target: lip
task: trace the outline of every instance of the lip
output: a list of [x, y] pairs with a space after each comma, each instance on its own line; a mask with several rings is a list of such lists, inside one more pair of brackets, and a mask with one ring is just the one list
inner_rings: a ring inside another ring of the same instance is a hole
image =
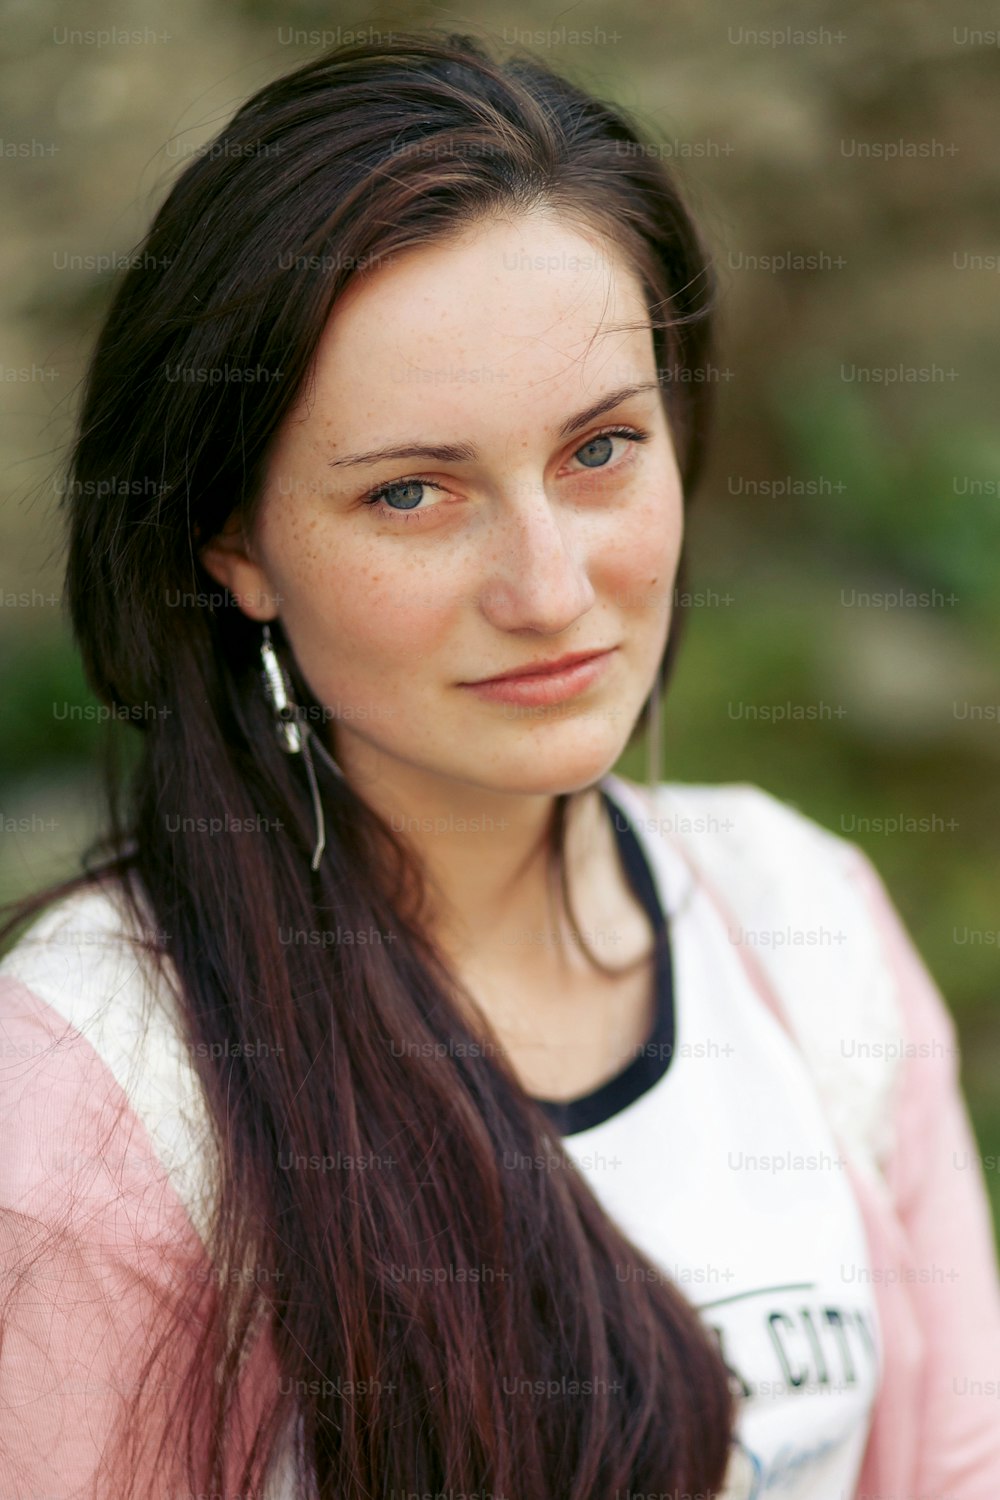
[[617, 649], [615, 646], [610, 648], [597, 648], [587, 651], [568, 653], [561, 657], [548, 661], [538, 661], [520, 669], [515, 669], [484, 679], [461, 683], [460, 686], [481, 686], [494, 682], [518, 680], [561, 673], [578, 664]]
[[556, 670], [550, 665], [547, 670], [538, 670], [458, 685], [487, 700], [526, 706], [546, 706], [564, 701], [587, 690], [604, 674], [619, 649], [615, 646], [598, 652], [574, 654], [555, 663]]

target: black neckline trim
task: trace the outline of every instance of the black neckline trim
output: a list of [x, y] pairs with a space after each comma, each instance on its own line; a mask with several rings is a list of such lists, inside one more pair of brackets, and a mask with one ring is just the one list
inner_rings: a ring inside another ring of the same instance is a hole
[[656, 943], [654, 973], [655, 1012], [652, 1031], [637, 1054], [619, 1072], [589, 1092], [564, 1101], [550, 1100], [532, 1096], [563, 1136], [576, 1134], [608, 1121], [651, 1089], [668, 1070], [674, 1054], [675, 1022], [673, 966], [668, 927], [650, 864], [625, 810], [600, 786], [601, 796], [610, 815], [627, 878], [653, 925]]

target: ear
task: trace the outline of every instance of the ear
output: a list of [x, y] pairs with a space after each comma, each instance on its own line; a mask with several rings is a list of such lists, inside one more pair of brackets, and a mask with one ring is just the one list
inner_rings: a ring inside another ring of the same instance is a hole
[[199, 548], [198, 556], [206, 571], [233, 596], [243, 613], [255, 621], [268, 621], [278, 617], [280, 598], [262, 566], [251, 558], [240, 518], [234, 511], [221, 532]]

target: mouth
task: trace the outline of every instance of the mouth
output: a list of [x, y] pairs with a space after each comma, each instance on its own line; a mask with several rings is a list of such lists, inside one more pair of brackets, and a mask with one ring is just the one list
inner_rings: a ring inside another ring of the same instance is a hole
[[522, 668], [515, 668], [492, 677], [460, 683], [460, 686], [476, 687], [498, 682], [510, 682], [559, 675], [583, 663], [608, 654], [618, 647], [610, 647], [581, 652], [570, 653], [550, 661], [541, 661], [529, 664]]
[[618, 650], [617, 646], [594, 652], [573, 654], [541, 667], [537, 665], [498, 677], [458, 685], [482, 698], [493, 701], [540, 707], [557, 703], [586, 691], [604, 675], [615, 658]]

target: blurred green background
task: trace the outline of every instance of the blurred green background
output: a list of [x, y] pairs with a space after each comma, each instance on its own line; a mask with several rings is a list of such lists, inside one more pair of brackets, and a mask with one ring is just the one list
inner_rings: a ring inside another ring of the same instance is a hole
[[[88, 352], [115, 278], [113, 260], [133, 249], [173, 177], [255, 88], [350, 35], [434, 24], [532, 48], [589, 88], [630, 108], [677, 172], [717, 258], [721, 282], [717, 434], [706, 480], [689, 511], [690, 588], [698, 591], [664, 715], [666, 777], [675, 781], [752, 781], [861, 844], [872, 857], [959, 1024], [966, 1090], [1000, 1227], [1000, 907], [997, 868], [1000, 855], [1000, 435], [997, 430], [1000, 162], [995, 147], [1000, 58], [995, 10], [972, 3], [729, 3], [688, 0], [548, 7], [510, 3], [445, 8], [227, 0], [27, 2], [2, 7], [6, 260], [3, 282], [4, 502], [0, 517], [0, 900], [68, 871], [100, 817], [93, 766], [101, 735], [60, 608], [59, 472]], [[642, 780], [646, 761], [639, 745], [618, 768]], [[81, 717], [54, 720], [52, 702], [80, 704]], [[769, 717], [747, 717], [745, 704], [769, 707]]]

